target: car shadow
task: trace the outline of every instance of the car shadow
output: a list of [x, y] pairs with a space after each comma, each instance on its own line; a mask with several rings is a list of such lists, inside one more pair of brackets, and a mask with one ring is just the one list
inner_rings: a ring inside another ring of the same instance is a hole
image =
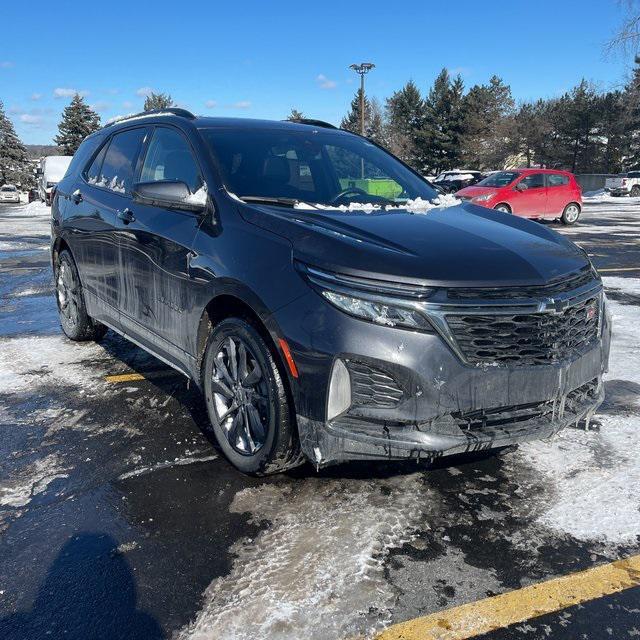
[[0, 637], [4, 640], [43, 640], [47, 638], [65, 638], [69, 640], [159, 640], [166, 637], [156, 619], [137, 608], [137, 592], [133, 573], [123, 554], [118, 551], [118, 543], [109, 535], [97, 533], [81, 533], [76, 535], [63, 546], [49, 569], [30, 610], [16, 613], [0, 620]]

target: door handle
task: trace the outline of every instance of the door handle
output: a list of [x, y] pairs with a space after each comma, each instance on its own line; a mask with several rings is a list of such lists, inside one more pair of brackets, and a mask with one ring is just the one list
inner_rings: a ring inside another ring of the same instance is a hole
[[126, 209], [117, 211], [117, 217], [122, 220], [125, 224], [129, 224], [131, 222], [135, 221], [135, 217], [133, 213], [129, 208], [124, 208]]
[[72, 200], [74, 204], [78, 204], [82, 202], [83, 198], [82, 194], [79, 189], [76, 189], [71, 195], [71, 200]]

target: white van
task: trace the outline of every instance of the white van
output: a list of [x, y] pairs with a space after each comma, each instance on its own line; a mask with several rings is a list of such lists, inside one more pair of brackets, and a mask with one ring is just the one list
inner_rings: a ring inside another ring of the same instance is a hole
[[51, 194], [52, 190], [64, 176], [72, 160], [72, 156], [48, 156], [41, 159], [37, 175], [38, 182], [37, 186], [40, 199], [48, 205], [51, 205]]

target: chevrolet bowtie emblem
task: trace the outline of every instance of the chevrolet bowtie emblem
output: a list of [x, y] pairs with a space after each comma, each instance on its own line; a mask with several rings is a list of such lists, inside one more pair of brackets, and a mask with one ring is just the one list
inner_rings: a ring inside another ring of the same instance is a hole
[[565, 310], [568, 306], [568, 301], [560, 299], [558, 300], [550, 298], [545, 301], [545, 308], [556, 313], [560, 313]]

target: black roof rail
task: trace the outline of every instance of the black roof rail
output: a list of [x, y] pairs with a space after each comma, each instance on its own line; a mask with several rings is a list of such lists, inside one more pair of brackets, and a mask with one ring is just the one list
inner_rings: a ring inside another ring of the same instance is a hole
[[284, 120], [296, 123], [310, 125], [324, 128], [335, 129], [339, 129], [335, 125], [321, 120], [314, 119], [300, 118], [296, 118], [298, 119]]
[[186, 118], [192, 120], [197, 117], [191, 112], [185, 109], [176, 107], [168, 107], [166, 108], [150, 110], [128, 115], [105, 124], [104, 128], [130, 119], [146, 116], [163, 115], [173, 115]]

